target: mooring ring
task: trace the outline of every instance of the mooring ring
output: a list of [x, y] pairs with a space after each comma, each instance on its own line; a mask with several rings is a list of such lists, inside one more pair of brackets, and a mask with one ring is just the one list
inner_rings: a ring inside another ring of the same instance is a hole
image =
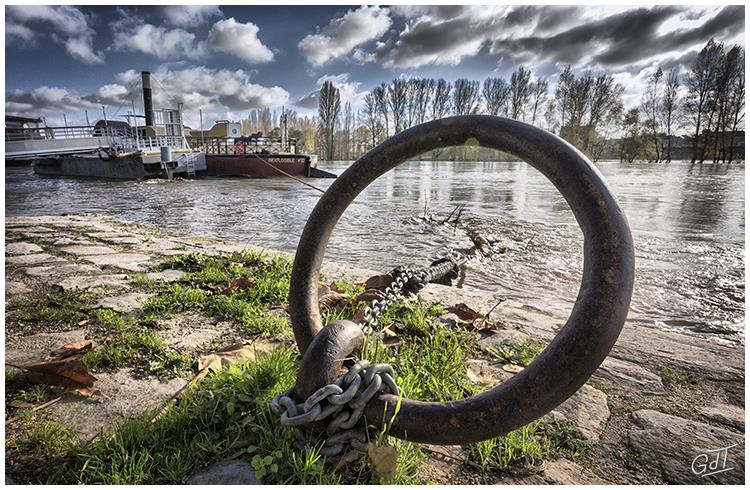
[[[361, 157], [334, 181], [312, 211], [299, 241], [291, 275], [289, 309], [297, 345], [303, 354], [322, 325], [318, 301], [318, 283], [325, 250], [336, 223], [348, 206], [371, 182], [398, 165], [427, 151], [450, 146], [461, 146], [472, 140], [482, 146], [506, 152], [528, 162], [549, 179], [567, 201], [584, 235], [583, 276], [577, 299], [568, 321], [546, 348], [527, 368], [504, 383], [473, 397], [442, 403], [403, 399], [390, 429], [392, 435], [416, 442], [439, 444], [466, 444], [505, 434], [546, 414], [575, 393], [595, 371], [611, 350], [625, 322], [631, 299], [634, 277], [634, 253], [631, 233], [625, 216], [596, 167], [578, 150], [553, 134], [518, 121], [492, 116], [472, 115], [446, 118], [415, 126], [390, 138]], [[391, 421], [398, 397], [381, 394], [368, 404], [365, 413], [369, 423]]]

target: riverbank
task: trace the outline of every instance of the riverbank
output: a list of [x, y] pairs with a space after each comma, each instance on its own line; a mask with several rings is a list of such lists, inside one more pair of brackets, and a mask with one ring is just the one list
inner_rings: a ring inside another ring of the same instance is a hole
[[[92, 386], [104, 397], [86, 397], [53, 389], [39, 390], [25, 384], [16, 391], [6, 388], [6, 472], [19, 482], [38, 481], [32, 466], [56, 461], [76, 465], [69, 453], [71, 444], [100, 440], [121, 423], [147, 409], [160, 410], [196, 373], [195, 362], [225, 347], [245, 343], [254, 357], [278, 348], [293, 352], [284, 310], [283, 282], [291, 255], [269, 250], [269, 256], [281, 259], [257, 264], [255, 287], [263, 280], [268, 293], [249, 314], [241, 303], [222, 299], [219, 285], [226, 277], [206, 268], [193, 270], [184, 256], [200, 257], [257, 252], [247, 244], [180, 234], [99, 215], [64, 216], [12, 217], [6, 220], [6, 363], [26, 365], [73, 341], [92, 340], [94, 350], [85, 355], [97, 380]], [[711, 342], [699, 337], [627, 324], [610, 356], [586, 386], [553, 413], [584, 438], [585, 449], [571, 452], [562, 448], [500, 466], [492, 458], [476, 460], [477, 448], [445, 447], [421, 448], [424, 456], [412, 474], [417, 480], [444, 483], [741, 483], [744, 477], [744, 345]], [[559, 318], [513, 300], [498, 304], [493, 295], [476, 289], [429, 285], [420, 295], [423, 301], [448, 307], [462, 303], [483, 314], [493, 310], [488, 320], [499, 327], [495, 331], [474, 332], [460, 362], [462, 380], [474, 391], [502, 382], [526, 361], [518, 356], [508, 363], [508, 353], [549, 341], [560, 326]], [[382, 272], [327, 263], [323, 271], [328, 281], [355, 282]], [[701, 454], [728, 447], [727, 471], [708, 476], [701, 469]], [[182, 472], [141, 482], [181, 482], [215, 460], [186, 462]], [[112, 362], [127, 343], [122, 331], [142, 335], [129, 362]], [[442, 310], [434, 321], [444, 328], [466, 331], [463, 321]], [[6, 368], [6, 386], [15, 386], [16, 371]], [[29, 442], [49, 442], [49, 451], [39, 453]], [[252, 461], [254, 455], [244, 453], [236, 459]], [[222, 450], [215, 454], [234, 455], [234, 451]], [[503, 361], [499, 363], [498, 352], [507, 352]]]

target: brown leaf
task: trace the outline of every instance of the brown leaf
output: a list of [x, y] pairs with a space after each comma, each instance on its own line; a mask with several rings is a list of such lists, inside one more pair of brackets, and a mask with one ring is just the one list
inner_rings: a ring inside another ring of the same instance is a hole
[[385, 294], [381, 291], [377, 289], [368, 289], [354, 298], [354, 303], [361, 302], [369, 302], [376, 299], [378, 300], [382, 300], [385, 298]]
[[341, 292], [338, 286], [337, 281], [333, 281], [328, 287], [329, 290], [333, 292]]
[[91, 320], [86, 319], [78, 322], [78, 326], [83, 326], [87, 325], [90, 321]]
[[374, 473], [378, 477], [381, 484], [390, 482], [396, 475], [398, 456], [398, 451], [396, 447], [392, 446], [388, 446], [376, 447], [371, 441], [368, 445], [368, 457]]
[[11, 400], [7, 405], [13, 408], [24, 409], [30, 409], [34, 407], [34, 404], [25, 401], [19, 400]]
[[242, 343], [229, 346], [213, 353], [200, 358], [198, 361], [198, 371], [210, 370], [216, 372], [231, 364], [248, 360], [254, 360], [256, 356], [256, 352], [266, 350], [262, 344], [258, 345], [251, 343]]
[[80, 359], [69, 358], [57, 360], [46, 360], [22, 367], [29, 372], [29, 378], [34, 383], [75, 389], [80, 388], [90, 388], [97, 379], [89, 373], [87, 366]]
[[333, 308], [345, 305], [349, 302], [349, 296], [345, 294], [336, 292], [332, 292], [321, 297], [319, 301], [321, 307]]
[[365, 289], [382, 289], [393, 283], [394, 277], [389, 273], [370, 277], [364, 282]]
[[469, 307], [464, 303], [460, 303], [446, 309], [451, 313], [457, 315], [461, 320], [466, 321], [472, 322], [475, 320], [484, 318], [485, 316]]
[[502, 366], [502, 369], [507, 372], [514, 373], [514, 374], [519, 373], [524, 370], [524, 368], [520, 366], [513, 364], [506, 364]]
[[47, 360], [63, 359], [88, 352], [94, 347], [92, 341], [82, 340], [66, 344], [50, 353]]
[[90, 388], [81, 388], [74, 390], [78, 395], [98, 401], [100, 403], [102, 403], [106, 400], [112, 399], [111, 398], [99, 390]]
[[238, 291], [244, 290], [248, 289], [253, 286], [254, 282], [246, 276], [242, 276], [229, 282], [228, 286], [222, 290], [220, 294], [225, 295], [230, 295]]

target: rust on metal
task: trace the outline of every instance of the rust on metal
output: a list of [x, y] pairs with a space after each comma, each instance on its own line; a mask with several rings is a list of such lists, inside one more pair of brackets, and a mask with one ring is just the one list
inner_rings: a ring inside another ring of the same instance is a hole
[[[439, 148], [461, 145], [472, 137], [482, 146], [506, 152], [527, 162], [548, 178], [567, 201], [584, 235], [583, 277], [576, 302], [567, 322], [548, 346], [527, 368], [509, 380], [477, 396], [444, 403], [403, 400], [390, 428], [390, 434], [413, 441], [436, 444], [466, 444], [495, 437], [527, 424], [549, 412], [577, 391], [605, 359], [618, 337], [628, 313], [634, 280], [634, 257], [632, 236], [625, 216], [598, 170], [582, 153], [555, 135], [518, 121], [492, 116], [472, 115], [440, 119], [410, 128], [392, 137], [358, 159], [332, 184], [311, 213], [300, 239], [292, 271], [289, 308], [297, 345], [306, 358], [316, 335], [322, 328], [317, 289], [321, 265], [330, 236], [338, 220], [351, 202], [373, 181], [396, 166], [423, 153]], [[368, 403], [365, 414], [368, 423], [381, 423], [394, 417], [396, 396], [380, 395]], [[309, 352], [308, 369], [326, 372], [331, 361], [326, 359], [326, 349], [316, 349]], [[326, 340], [335, 344], [337, 335]], [[298, 395], [311, 389], [305, 386]]]

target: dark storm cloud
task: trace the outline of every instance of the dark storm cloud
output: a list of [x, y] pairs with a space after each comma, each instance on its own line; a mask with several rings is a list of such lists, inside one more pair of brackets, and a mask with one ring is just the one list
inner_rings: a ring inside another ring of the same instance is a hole
[[620, 42], [613, 42], [604, 53], [595, 57], [593, 61], [608, 65], [621, 65], [661, 53], [681, 49], [705, 42], [712, 37], [733, 35], [744, 30], [744, 6], [726, 6], [717, 15], [707, 21], [703, 25], [693, 28], [681, 29], [659, 36], [652, 34], [647, 37], [631, 37]]
[[[609, 16], [603, 19], [574, 27], [563, 32], [549, 37], [534, 36], [496, 41], [491, 48], [493, 52], [506, 55], [512, 59], [523, 53], [534, 53], [539, 60], [551, 59], [565, 63], [575, 63], [586, 60], [594, 53], [603, 49], [605, 53], [618, 52], [621, 57], [630, 59], [641, 57], [633, 52], [639, 52], [643, 45], [655, 37], [657, 29], [665, 20], [679, 12], [678, 7], [660, 7], [651, 9], [642, 8]], [[610, 54], [606, 59], [600, 61], [606, 64], [617, 64], [623, 62]]]
[[310, 109], [318, 109], [318, 92], [314, 91], [294, 102], [294, 105], [301, 108]]

